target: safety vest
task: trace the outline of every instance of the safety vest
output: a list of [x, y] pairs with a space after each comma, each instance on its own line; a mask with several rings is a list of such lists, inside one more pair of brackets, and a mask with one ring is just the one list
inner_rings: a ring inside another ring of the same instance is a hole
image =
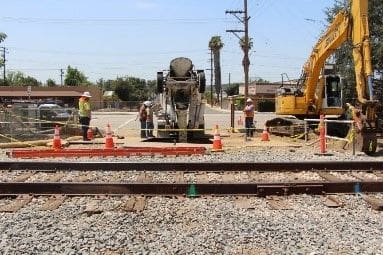
[[82, 117], [89, 117], [89, 119], [91, 115], [91, 111], [90, 102], [89, 101], [85, 101], [84, 97], [81, 97], [79, 101], [79, 116]]
[[139, 110], [139, 120], [142, 121], [146, 121], [147, 117], [147, 114], [146, 109], [144, 105], [142, 105]]
[[252, 103], [251, 105], [247, 105], [244, 110], [245, 119], [247, 117], [254, 117], [254, 106]]
[[147, 107], [146, 109], [147, 117], [146, 121], [149, 122], [153, 122], [153, 109], [152, 111], [151, 107]]

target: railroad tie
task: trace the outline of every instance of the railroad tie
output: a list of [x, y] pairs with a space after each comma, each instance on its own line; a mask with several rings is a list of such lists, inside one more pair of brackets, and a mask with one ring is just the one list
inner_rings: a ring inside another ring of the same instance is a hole
[[105, 210], [105, 209], [102, 204], [106, 198], [106, 196], [96, 196], [95, 199], [93, 199], [87, 204], [85, 210], [82, 212], [85, 213], [89, 216], [93, 215], [94, 214], [99, 214], [104, 212]]
[[200, 173], [196, 173], [195, 175], [195, 179], [197, 183], [209, 183], [209, 178], [206, 172], [202, 172]]
[[366, 195], [362, 195], [362, 198], [370, 205], [373, 210], [379, 211], [383, 211], [383, 201], [382, 199], [371, 196]]
[[34, 172], [27, 172], [23, 173], [15, 177], [12, 181], [15, 182], [23, 182], [27, 180], [36, 173]]
[[18, 196], [8, 204], [4, 205], [5, 206], [0, 207], [0, 212], [9, 212], [11, 213], [16, 212], [29, 203], [30, 203], [33, 197], [34, 196], [28, 195], [20, 195]]
[[328, 207], [333, 208], [343, 207], [345, 205], [338, 199], [339, 198], [333, 195], [328, 195], [323, 201], [324, 205]]
[[185, 182], [184, 177], [184, 173], [181, 171], [177, 171], [175, 176], [174, 179], [175, 183], [183, 183]]
[[153, 176], [152, 176], [145, 172], [141, 172], [139, 176], [137, 178], [137, 182], [140, 183], [149, 183], [153, 182]]
[[370, 182], [372, 181], [376, 181], [377, 180], [371, 177], [366, 176], [362, 173], [354, 172], [350, 174], [352, 175], [350, 176], [352, 176], [358, 179], [358, 180]]
[[286, 198], [283, 198], [275, 196], [267, 196], [266, 199], [267, 203], [270, 208], [270, 209], [275, 210], [291, 210], [292, 208], [292, 206], [287, 202]]
[[251, 204], [251, 199], [246, 197], [237, 197], [235, 201], [235, 205], [239, 208], [248, 210], [249, 209], [255, 209], [255, 206]]
[[338, 177], [330, 173], [324, 172], [318, 172], [318, 175], [322, 178], [330, 182], [334, 182], [341, 181], [343, 180]]
[[140, 212], [144, 210], [146, 206], [146, 197], [130, 197], [124, 202], [123, 202], [119, 205], [118, 205], [116, 209], [119, 209], [128, 212]]
[[54, 196], [50, 196], [46, 202], [44, 203], [40, 209], [42, 211], [51, 211], [55, 210], [60, 207], [63, 202], [65, 201], [66, 197], [65, 195], [52, 195]]

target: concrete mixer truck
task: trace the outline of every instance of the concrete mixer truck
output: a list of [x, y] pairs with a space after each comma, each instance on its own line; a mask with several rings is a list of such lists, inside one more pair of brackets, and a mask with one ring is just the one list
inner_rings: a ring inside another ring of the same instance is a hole
[[202, 96], [205, 90], [206, 84], [205, 74], [203, 70], [195, 70], [191, 60], [188, 58], [181, 57], [173, 59], [170, 63], [170, 68], [166, 73], [162, 72], [157, 72], [157, 99], [161, 107], [157, 114], [157, 138], [170, 138], [178, 140], [180, 142], [186, 142], [192, 139], [196, 139], [204, 137], [204, 114], [205, 104], [202, 100]]

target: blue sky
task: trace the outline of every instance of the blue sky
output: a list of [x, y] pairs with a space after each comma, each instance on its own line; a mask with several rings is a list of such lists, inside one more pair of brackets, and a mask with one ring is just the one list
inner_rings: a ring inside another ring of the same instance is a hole
[[[242, 82], [244, 78], [241, 62], [243, 55], [239, 47], [238, 40], [232, 33], [227, 33], [226, 29], [243, 29], [242, 25], [233, 15], [225, 14], [225, 10], [243, 10], [243, 0], [82, 0], [1, 0], [0, 31], [9, 35], [2, 45], [8, 48], [7, 61], [7, 70], [19, 70], [44, 82], [50, 77], [60, 84], [60, 68], [66, 69], [68, 65], [78, 68], [93, 82], [100, 78], [111, 79], [128, 75], [145, 79], [156, 79], [156, 72], [168, 68], [171, 59], [181, 56], [190, 58], [197, 69], [210, 69], [208, 43], [212, 35], [219, 35], [225, 44], [221, 54], [223, 83], [227, 83], [231, 72], [231, 82]], [[248, 0], [248, 10], [251, 17], [249, 24], [249, 36], [253, 38], [254, 45], [250, 57], [250, 78], [254, 79], [259, 77], [271, 81], [279, 81], [282, 73], [287, 73], [291, 79], [298, 77], [305, 62], [324, 28], [324, 9], [333, 5], [335, 0]]]

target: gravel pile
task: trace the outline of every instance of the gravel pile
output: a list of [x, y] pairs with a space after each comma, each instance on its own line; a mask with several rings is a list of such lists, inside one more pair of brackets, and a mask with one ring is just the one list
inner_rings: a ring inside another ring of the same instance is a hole
[[[345, 208], [327, 208], [322, 203], [323, 197], [303, 196], [289, 196], [286, 201], [290, 206], [290, 210], [272, 210], [265, 199], [251, 197], [249, 200], [254, 209], [244, 209], [237, 206], [235, 197], [220, 197], [185, 199], [154, 197], [147, 200], [147, 208], [141, 213], [112, 210], [88, 216], [84, 211], [93, 198], [68, 198], [59, 209], [49, 212], [37, 210], [46, 198], [35, 198], [30, 205], [13, 214], [0, 213], [0, 227], [1, 237], [0, 248], [1, 254], [383, 254], [383, 213], [370, 210], [365, 202], [358, 196], [341, 196], [340, 198], [345, 204]], [[113, 208], [120, 202], [120, 198], [108, 198], [106, 208]]]

